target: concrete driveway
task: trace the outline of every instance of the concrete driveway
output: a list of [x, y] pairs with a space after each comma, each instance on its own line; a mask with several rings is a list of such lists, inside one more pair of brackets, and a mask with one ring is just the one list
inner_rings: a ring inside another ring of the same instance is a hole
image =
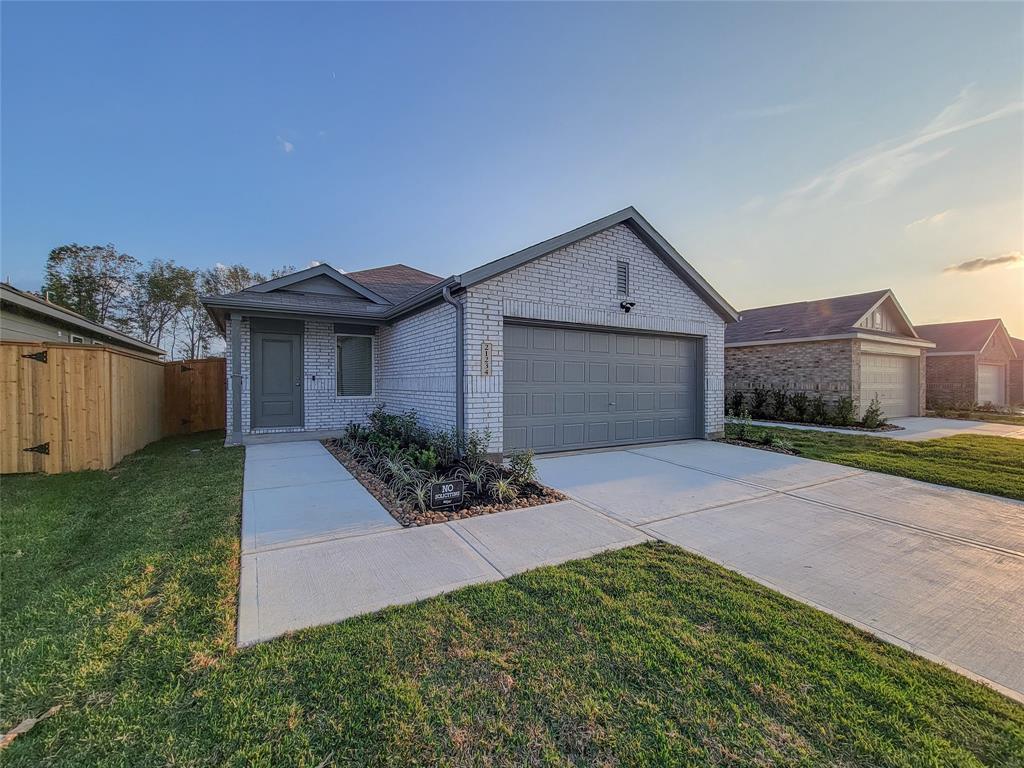
[[1024, 696], [1024, 503], [729, 444], [694, 441], [652, 447], [553, 457], [537, 461], [543, 481], [596, 510], [659, 539], [684, 547], [886, 639], [997, 687], [1020, 701]]

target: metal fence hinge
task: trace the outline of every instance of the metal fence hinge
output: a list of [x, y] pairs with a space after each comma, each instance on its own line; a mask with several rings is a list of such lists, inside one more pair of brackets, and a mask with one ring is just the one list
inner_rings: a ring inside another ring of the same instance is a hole
[[39, 362], [46, 363], [47, 361], [47, 351], [44, 350], [36, 353], [26, 354], [22, 355], [21, 357], [34, 360]]
[[31, 447], [23, 449], [24, 452], [32, 452], [45, 455], [50, 455], [50, 442], [45, 442], [38, 445]]

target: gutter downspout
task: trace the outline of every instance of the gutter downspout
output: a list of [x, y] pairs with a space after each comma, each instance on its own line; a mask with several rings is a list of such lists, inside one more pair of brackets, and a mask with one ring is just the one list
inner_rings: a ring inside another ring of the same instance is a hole
[[464, 306], [453, 298], [451, 292], [451, 286], [445, 286], [442, 292], [443, 300], [455, 308], [456, 314], [456, 428], [460, 443], [464, 433], [465, 423], [465, 391], [464, 372]]

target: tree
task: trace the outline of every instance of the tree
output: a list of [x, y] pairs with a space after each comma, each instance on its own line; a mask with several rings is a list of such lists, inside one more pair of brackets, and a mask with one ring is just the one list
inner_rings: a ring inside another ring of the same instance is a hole
[[135, 273], [128, 285], [122, 308], [124, 313], [115, 323], [123, 329], [132, 333], [141, 340], [159, 347], [162, 343], [169, 326], [174, 323], [182, 309], [186, 306], [194, 290], [195, 278], [193, 270], [177, 265], [173, 262], [155, 259], [145, 268]]
[[49, 254], [46, 265], [45, 282], [41, 290], [45, 297], [48, 293], [52, 301], [79, 313], [89, 319], [102, 324], [112, 321], [117, 315], [125, 298], [132, 276], [139, 266], [138, 260], [127, 254], [118, 252], [113, 244], [88, 246], [73, 243], [55, 248]]
[[205, 307], [199, 299], [203, 296], [216, 294], [216, 268], [209, 270], [194, 270], [192, 287], [188, 294], [187, 301], [179, 313], [180, 325], [180, 333], [176, 339], [178, 356], [183, 359], [194, 359], [204, 357], [209, 353], [213, 339], [218, 335], [218, 331]]

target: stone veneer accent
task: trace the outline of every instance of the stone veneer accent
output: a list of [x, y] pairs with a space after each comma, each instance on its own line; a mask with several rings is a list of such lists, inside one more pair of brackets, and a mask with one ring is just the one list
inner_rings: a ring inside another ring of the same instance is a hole
[[[466, 428], [491, 432], [490, 450], [502, 451], [503, 418], [502, 377], [503, 320], [508, 317], [639, 330], [663, 331], [705, 337], [705, 430], [708, 436], [719, 436], [724, 428], [724, 321], [625, 225], [618, 225], [468, 289], [463, 300], [466, 314]], [[637, 307], [628, 315], [618, 306], [623, 298], [616, 290], [616, 261], [627, 261], [630, 265], [630, 299]], [[480, 375], [481, 343], [492, 343], [492, 375]]]

